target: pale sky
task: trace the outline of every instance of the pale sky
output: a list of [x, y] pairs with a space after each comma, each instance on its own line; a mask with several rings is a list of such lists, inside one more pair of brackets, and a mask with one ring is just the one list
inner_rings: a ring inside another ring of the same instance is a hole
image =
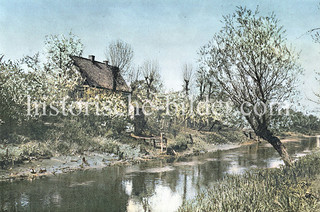
[[[26, 55], [31, 55], [43, 49], [45, 36], [51, 34], [66, 34], [71, 31], [81, 39], [85, 46], [84, 57], [90, 54], [96, 55], [96, 59], [102, 62], [105, 58], [105, 48], [110, 41], [120, 39], [131, 44], [134, 49], [134, 61], [137, 66], [147, 59], [155, 59], [159, 61], [162, 77], [165, 87], [169, 90], [180, 90], [182, 85], [181, 68], [183, 63], [192, 63], [196, 66], [197, 52], [200, 47], [209, 41], [212, 37], [223, 26], [220, 22], [222, 16], [234, 12], [237, 6], [246, 6], [253, 10], [259, 5], [261, 15], [267, 15], [274, 11], [287, 32], [288, 43], [292, 43], [296, 50], [301, 52], [300, 62], [305, 71], [305, 75], [301, 80], [303, 84], [299, 87], [303, 95], [312, 98], [312, 90], [320, 92], [319, 83], [315, 79], [315, 70], [320, 70], [320, 46], [313, 43], [311, 36], [304, 33], [313, 28], [320, 27], [320, 17], [319, 0], [281, 0], [240, 1], [232, 0], [182, 0], [178, 1], [172, 0], [121, 0], [117, 1], [95, 0], [56, 0], [52, 1], [32, 0], [0, 0], [0, 53], [4, 54], [6, 59], [18, 59]], [[308, 101], [303, 101], [303, 105], [313, 105]]]

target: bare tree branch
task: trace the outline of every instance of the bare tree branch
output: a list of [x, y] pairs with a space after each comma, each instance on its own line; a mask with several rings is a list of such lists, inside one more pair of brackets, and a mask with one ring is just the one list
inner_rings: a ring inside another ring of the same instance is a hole
[[147, 94], [147, 98], [151, 98], [150, 97], [151, 92], [156, 92], [160, 89], [161, 85], [160, 74], [160, 67], [158, 62], [156, 61], [146, 60], [148, 61], [145, 61], [141, 68], [142, 69], [142, 73], [144, 80], [146, 88]]
[[111, 42], [107, 48], [106, 49], [106, 56], [108, 61], [110, 61], [111, 65], [115, 66], [119, 68], [122, 75], [127, 75], [130, 70], [132, 63], [133, 55], [134, 55], [132, 47], [129, 44], [125, 42], [120, 40], [116, 40], [116, 41]]

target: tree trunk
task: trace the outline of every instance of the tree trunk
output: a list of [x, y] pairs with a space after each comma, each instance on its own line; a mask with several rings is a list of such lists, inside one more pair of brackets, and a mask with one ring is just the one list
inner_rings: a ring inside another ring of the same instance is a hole
[[185, 86], [186, 96], [190, 95], [189, 94], [189, 81], [187, 80], [185, 80]]
[[211, 96], [212, 82], [209, 82], [209, 87], [208, 96], [209, 101], [211, 97]]
[[258, 132], [257, 135], [269, 142], [279, 154], [284, 162], [286, 166], [292, 166], [292, 162], [291, 158], [288, 153], [285, 146], [284, 145], [280, 140], [278, 137], [274, 136], [272, 132], [271, 132], [267, 129], [265, 129]]

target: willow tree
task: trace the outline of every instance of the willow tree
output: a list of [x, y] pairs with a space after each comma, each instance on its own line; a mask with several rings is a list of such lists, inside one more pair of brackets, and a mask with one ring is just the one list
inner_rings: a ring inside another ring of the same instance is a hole
[[[316, 44], [320, 44], [320, 27], [316, 28], [314, 28], [308, 31], [308, 33], [312, 33], [311, 35], [313, 40]], [[311, 100], [319, 104], [320, 104], [320, 94], [318, 91], [317, 93], [313, 93], [316, 95], [317, 99], [314, 101], [315, 100]], [[319, 76], [320, 76], [320, 71], [318, 71], [315, 73]], [[319, 2], [318, 7], [320, 10], [320, 4]], [[319, 77], [317, 78], [319, 82], [320, 82], [320, 81]]]
[[192, 64], [187, 64], [186, 62], [183, 66], [182, 70], [183, 80], [183, 91], [185, 91], [186, 96], [188, 96], [190, 92], [189, 93], [191, 85], [191, 81], [193, 77], [193, 69]]
[[142, 69], [142, 73], [144, 80], [143, 85], [144, 83], [143, 87], [145, 87], [147, 100], [148, 99], [149, 99], [151, 94], [159, 92], [162, 86], [160, 71], [160, 67], [158, 62], [156, 61], [146, 60], [143, 64], [141, 68]]
[[133, 49], [130, 44], [127, 43], [121, 40], [117, 40], [109, 43], [109, 45], [106, 49], [106, 56], [108, 61], [110, 61], [111, 65], [115, 66], [119, 68], [122, 75], [127, 76], [132, 68], [132, 62], [134, 54]]
[[263, 111], [258, 107], [259, 113], [252, 110], [254, 105], [268, 105], [272, 102], [283, 102], [292, 96], [295, 92], [297, 77], [301, 72], [300, 66], [296, 63], [298, 55], [286, 44], [285, 31], [274, 14], [267, 16], [260, 16], [258, 9], [254, 11], [242, 7], [238, 7], [235, 13], [224, 17], [222, 21], [224, 25], [221, 29], [206, 46], [205, 56], [211, 74], [216, 80], [217, 85], [220, 86], [227, 96], [241, 112], [242, 105], [251, 106], [251, 111], [246, 110], [245, 119], [257, 135], [270, 143], [281, 156], [286, 165], [290, 166], [292, 163], [291, 159], [285, 147], [278, 137], [270, 130], [270, 121], [272, 117], [270, 112]]

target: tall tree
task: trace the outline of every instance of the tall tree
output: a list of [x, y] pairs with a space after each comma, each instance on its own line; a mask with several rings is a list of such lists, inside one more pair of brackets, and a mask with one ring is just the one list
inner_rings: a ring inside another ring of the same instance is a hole
[[160, 70], [159, 63], [156, 61], [146, 60], [148, 61], [145, 61], [141, 68], [143, 77], [144, 79], [144, 85], [146, 90], [146, 94], [147, 98], [151, 98], [150, 97], [151, 92], [157, 92], [161, 89], [162, 85], [160, 78]]
[[125, 76], [127, 75], [131, 68], [132, 64], [133, 55], [134, 55], [131, 45], [121, 40], [111, 41], [110, 43], [106, 49], [106, 56], [108, 61], [110, 61], [111, 65], [118, 67], [120, 69], [120, 73]]
[[197, 86], [199, 89], [199, 99], [202, 101], [205, 95], [207, 83], [208, 73], [205, 67], [201, 66], [199, 66], [196, 73], [196, 82]]
[[[313, 39], [315, 43], [320, 44], [320, 34], [319, 32], [315, 32], [312, 36]], [[320, 104], [320, 92], [314, 92], [314, 94], [316, 97], [316, 99], [315, 100], [311, 99], [310, 100], [318, 104]], [[316, 71], [316, 73], [318, 77], [315, 78], [319, 81], [317, 82], [320, 82], [320, 77], [319, 79], [320, 73], [320, 71]]]
[[84, 46], [79, 38], [71, 32], [67, 36], [63, 35], [50, 35], [46, 36], [45, 43], [47, 61], [44, 65], [43, 70], [45, 70], [48, 77], [47, 81], [52, 83], [52, 88], [58, 89], [63, 93], [71, 90], [80, 83], [82, 79], [79, 73], [76, 69], [70, 56], [82, 56]]
[[27, 102], [27, 95], [37, 95], [36, 91], [39, 90], [39, 85], [38, 78], [36, 74], [27, 72], [22, 69], [20, 61], [5, 60], [3, 55], [0, 55], [0, 117], [0, 137], [4, 137], [9, 135], [12, 131], [21, 130], [24, 126], [23, 121], [27, 119], [25, 103]]
[[199, 57], [198, 64], [199, 62], [199, 68], [197, 72], [197, 86], [199, 86], [200, 95], [199, 96], [200, 99], [204, 99], [203, 98], [205, 94], [208, 98], [208, 99], [212, 99], [213, 96], [215, 100], [216, 99], [221, 99], [221, 92], [217, 86], [214, 78], [210, 73], [210, 69], [207, 65], [206, 63], [209, 58], [210, 60], [210, 56], [208, 54], [207, 49], [207, 45], [201, 47], [198, 53]]
[[[308, 31], [312, 33], [312, 35], [311, 33], [312, 38], [315, 43], [320, 44], [320, 28], [315, 28]], [[314, 102], [317, 102], [319, 105], [320, 101], [320, 93], [315, 93], [315, 94], [317, 98], [318, 99]], [[320, 72], [318, 72], [320, 71], [316, 72], [318, 76], [320, 76]], [[320, 10], [320, 4], [319, 2], [318, 7]], [[320, 81], [319, 77], [318, 79], [317, 77], [318, 81]]]
[[78, 56], [82, 56], [84, 46], [79, 38], [71, 32], [66, 36], [62, 34], [60, 35], [50, 35], [46, 36], [45, 43], [46, 52], [48, 65], [52, 68], [56, 70], [60, 70], [59, 69], [67, 74], [73, 74], [71, 73], [66, 73], [70, 70], [73, 65], [70, 55]]
[[[301, 72], [300, 66], [296, 63], [298, 56], [292, 49], [287, 46], [285, 36], [285, 32], [274, 14], [267, 16], [259, 16], [258, 9], [254, 11], [238, 6], [236, 12], [223, 18], [224, 27], [215, 35], [207, 47], [207, 52], [208, 56], [207, 64], [210, 69], [210, 74], [215, 77], [217, 83], [234, 104], [240, 110], [244, 103], [252, 107], [258, 103], [266, 105], [274, 101], [281, 102], [289, 98], [294, 94], [297, 77]], [[270, 113], [257, 113], [253, 111], [245, 116], [247, 121], [256, 134], [270, 143], [281, 156], [286, 165], [292, 165], [291, 159], [283, 143], [270, 131], [269, 126], [271, 117]]]
[[182, 70], [183, 80], [184, 82], [183, 89], [186, 95], [188, 96], [190, 92], [191, 82], [193, 75], [193, 69], [192, 64], [186, 64], [188, 63], [184, 64]]
[[139, 86], [141, 83], [141, 71], [140, 67], [134, 68], [135, 67], [131, 67], [128, 73], [127, 77], [127, 81], [130, 85], [131, 91], [132, 93], [136, 91], [136, 90]]
[[[23, 93], [25, 88], [24, 85], [24, 78], [25, 74], [20, 67], [18, 63], [10, 60], [6, 61], [4, 59], [4, 55], [0, 55], [0, 109], [1, 107], [0, 114], [0, 136], [6, 135], [13, 127], [17, 122], [19, 118], [20, 113], [22, 113], [21, 104], [22, 102], [21, 93]], [[21, 86], [23, 90], [19, 87]]]

